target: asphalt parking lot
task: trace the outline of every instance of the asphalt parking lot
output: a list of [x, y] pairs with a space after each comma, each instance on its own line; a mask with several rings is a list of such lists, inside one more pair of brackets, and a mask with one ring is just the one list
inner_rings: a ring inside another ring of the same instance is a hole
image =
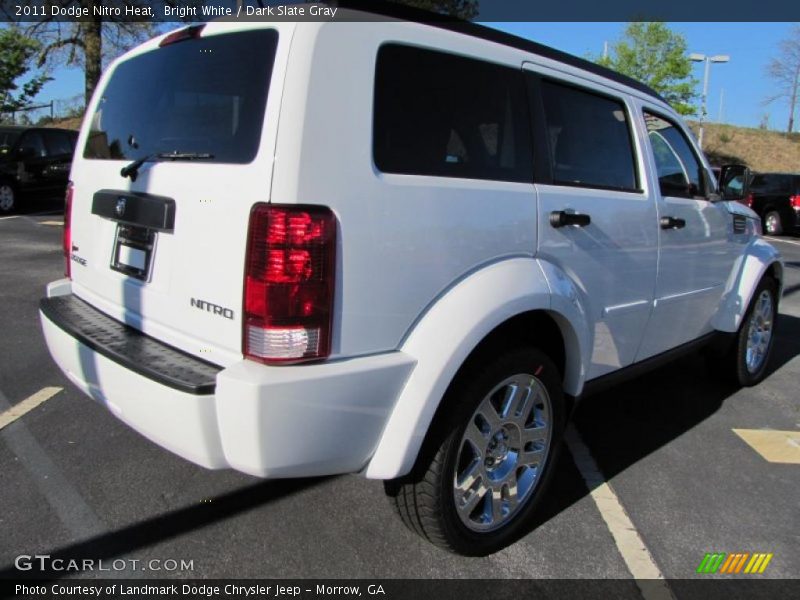
[[[120, 574], [137, 577], [396, 578], [631, 578], [630, 557], [644, 554], [665, 578], [734, 577], [738, 575], [698, 575], [696, 571], [706, 552], [774, 554], [763, 574], [737, 577], [790, 578], [800, 577], [800, 464], [769, 462], [732, 430], [799, 431], [800, 424], [800, 237], [775, 241], [786, 261], [786, 283], [770, 377], [756, 388], [737, 390], [710, 377], [700, 356], [692, 356], [583, 402], [576, 416], [572, 452], [562, 452], [554, 486], [540, 511], [539, 526], [517, 543], [496, 555], [477, 559], [452, 556], [424, 543], [404, 528], [385, 500], [381, 483], [353, 476], [266, 482], [231, 471], [207, 471], [182, 460], [142, 438], [70, 385], [51, 361], [39, 330], [37, 304], [46, 283], [62, 277], [61, 232], [56, 202], [50, 215], [33, 212], [0, 219], [0, 413], [36, 395], [50, 397], [0, 432], [0, 577], [27, 575], [15, 567], [18, 555], [48, 555], [68, 558], [141, 561]], [[185, 569], [140, 570], [151, 559], [183, 561]], [[621, 509], [634, 531], [614, 529], [614, 511]], [[617, 507], [595, 488], [601, 473]], [[69, 576], [106, 577], [110, 574], [86, 571]], [[594, 479], [592, 495], [584, 479]]]

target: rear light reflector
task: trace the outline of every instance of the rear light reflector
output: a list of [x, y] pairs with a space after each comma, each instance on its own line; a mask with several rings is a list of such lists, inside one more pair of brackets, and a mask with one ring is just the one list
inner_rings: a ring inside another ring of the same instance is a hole
[[68, 182], [65, 198], [63, 237], [63, 252], [65, 260], [65, 276], [71, 279], [71, 220], [72, 204], [74, 192], [74, 188], [72, 182]]
[[289, 363], [326, 358], [330, 352], [335, 272], [336, 223], [333, 212], [323, 207], [260, 204], [255, 206], [250, 215], [245, 275], [243, 352], [246, 357], [266, 363]]
[[745, 203], [749, 208], [752, 208], [754, 200], [753, 195], [751, 192], [746, 198]]
[[800, 209], [800, 195], [794, 195], [790, 197], [791, 206], [795, 209]]

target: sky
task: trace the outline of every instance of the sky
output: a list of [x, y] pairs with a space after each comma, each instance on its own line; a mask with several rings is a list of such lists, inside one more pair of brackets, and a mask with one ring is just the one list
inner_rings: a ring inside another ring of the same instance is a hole
[[[785, 130], [788, 119], [788, 103], [782, 99], [765, 106], [763, 101], [775, 92], [775, 86], [765, 72], [770, 59], [777, 56], [779, 42], [789, 36], [793, 23], [668, 23], [669, 28], [684, 35], [687, 41], [689, 51], [708, 55], [725, 54], [730, 55], [730, 62], [711, 65], [707, 106], [709, 121], [720, 121], [741, 126], [758, 127], [765, 115], [769, 115], [768, 124], [771, 129]], [[625, 23], [542, 23], [516, 22], [512, 23], [487, 23], [492, 27], [530, 39], [582, 57], [602, 54], [604, 42], [612, 43], [621, 38]], [[83, 73], [74, 69], [60, 69], [50, 74], [55, 78], [44, 87], [36, 101], [46, 103], [53, 99], [65, 99], [81, 94], [83, 90]], [[703, 63], [694, 63], [694, 75], [699, 82], [698, 93], [702, 90]]]

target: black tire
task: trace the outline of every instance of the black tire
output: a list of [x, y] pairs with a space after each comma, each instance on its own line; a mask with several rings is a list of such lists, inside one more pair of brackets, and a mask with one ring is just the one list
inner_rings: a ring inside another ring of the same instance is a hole
[[781, 217], [779, 212], [770, 207], [765, 212], [763, 222], [763, 229], [766, 234], [774, 236], [782, 235], [783, 231], [783, 226]]
[[0, 181], [0, 214], [7, 214], [13, 211], [16, 207], [18, 203], [18, 196], [17, 191], [14, 185], [7, 181]]
[[[768, 276], [763, 278], [754, 292], [744, 318], [737, 333], [730, 357], [736, 381], [739, 385], [747, 387], [755, 385], [766, 377], [770, 357], [775, 338], [775, 329], [778, 313], [778, 283], [772, 278]], [[758, 327], [758, 305], [763, 294], [768, 294], [771, 307], [771, 318], [769, 339], [758, 367], [754, 369], [748, 368], [748, 341], [751, 331], [751, 326]]]
[[[560, 375], [551, 360], [538, 349], [524, 348], [510, 351], [476, 369], [470, 369], [459, 376], [447, 392], [412, 473], [403, 478], [385, 482], [385, 488], [403, 522], [408, 528], [439, 547], [454, 553], [471, 556], [484, 556], [497, 551], [513, 542], [526, 532], [539, 502], [550, 481], [564, 429], [564, 406]], [[500, 504], [491, 503], [491, 491], [485, 493], [473, 508], [462, 511], [463, 518], [456, 507], [455, 482], [466, 452], [475, 447], [464, 438], [467, 426], [478, 421], [486, 432], [481, 440], [488, 444], [482, 453], [476, 453], [465, 470], [474, 467], [480, 474], [472, 490], [458, 493], [463, 497], [480, 497], [480, 487], [499, 488]], [[500, 397], [509, 398], [507, 392], [517, 381], [508, 382], [516, 376], [537, 394], [512, 395], [508, 405], [516, 406], [515, 414], [504, 417], [501, 409], [494, 415], [499, 418], [494, 436], [488, 421], [475, 412], [481, 407], [485, 410], [485, 401], [506, 404]], [[549, 441], [524, 442], [532, 431], [544, 431], [535, 427], [547, 422], [547, 417], [535, 421], [527, 413], [531, 406], [540, 407], [532, 415], [549, 415]], [[508, 496], [510, 488], [499, 479], [490, 482], [491, 477], [500, 477], [502, 469], [512, 475], [516, 491], [528, 490], [514, 508]], [[491, 527], [480, 519], [494, 520], [494, 514], [487, 516], [479, 508], [509, 510], [507, 515], [501, 514], [494, 529], [476, 531], [476, 528]], [[526, 450], [541, 457], [537, 467], [523, 464]]]
[[[777, 320], [778, 284], [773, 278], [766, 276], [761, 281], [754, 292], [752, 298], [738, 330], [733, 336], [732, 342], [725, 352], [708, 355], [709, 365], [714, 374], [724, 381], [738, 386], [749, 387], [757, 384], [763, 380], [767, 375], [770, 357], [775, 338], [775, 324]], [[756, 369], [748, 368], [748, 342], [751, 326], [756, 316], [757, 305], [764, 291], [769, 295], [772, 308], [772, 320], [771, 335], [762, 359]]]

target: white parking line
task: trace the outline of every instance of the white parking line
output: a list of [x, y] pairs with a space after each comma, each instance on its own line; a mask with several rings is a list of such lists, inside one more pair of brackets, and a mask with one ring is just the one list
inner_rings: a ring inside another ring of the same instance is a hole
[[[28, 429], [23, 420], [16, 426], [0, 431], [0, 439], [18, 459], [71, 536], [78, 539], [86, 539], [101, 534], [105, 529], [101, 521], [60, 469], [51, 459]], [[12, 407], [0, 389], [0, 410], [5, 409], [3, 416], [12, 412], [16, 407]], [[39, 396], [41, 405], [46, 390], [58, 390], [62, 388], [45, 388], [24, 402]], [[36, 504], [36, 499], [30, 498], [32, 506]], [[16, 415], [12, 421], [18, 419], [20, 415]], [[112, 572], [110, 576], [118, 576]]]
[[645, 600], [675, 600], [675, 596], [614, 491], [606, 480], [574, 426], [570, 424], [567, 428], [565, 439], [574, 461], [583, 478], [598, 509], [609, 530], [622, 557], [638, 586]]
[[797, 241], [780, 238], [769, 236], [765, 236], [763, 237], [771, 242], [776, 242], [788, 244], [798, 246], [800, 246], [800, 242]]
[[6, 216], [0, 217], [0, 220], [5, 220], [18, 218], [18, 216], [16, 215], [12, 215], [10, 216]]
[[31, 396], [8, 409], [0, 414], [0, 430], [24, 415], [64, 389], [60, 387], [46, 387]]

